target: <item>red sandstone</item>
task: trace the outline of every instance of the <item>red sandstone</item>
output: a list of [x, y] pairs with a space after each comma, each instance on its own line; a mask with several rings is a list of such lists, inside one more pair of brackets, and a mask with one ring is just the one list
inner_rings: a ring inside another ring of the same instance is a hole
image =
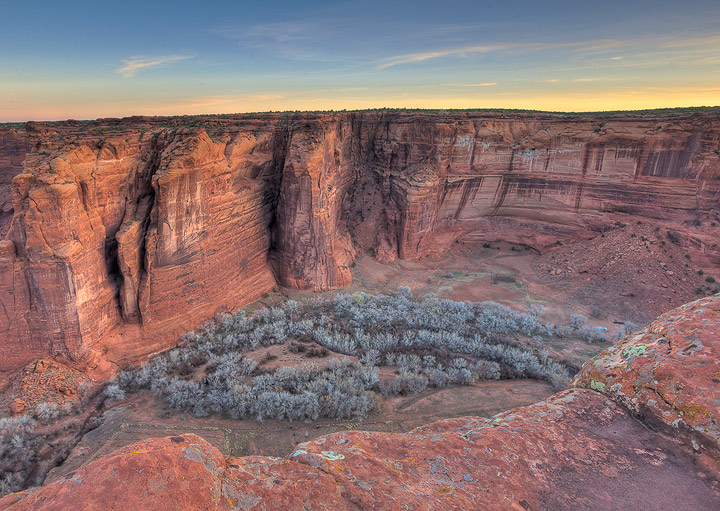
[[[0, 225], [10, 220], [8, 180], [12, 178], [12, 220], [6, 239], [0, 242], [0, 326], [3, 333], [0, 370], [15, 369], [36, 358], [49, 357], [86, 369], [109, 370], [108, 364], [131, 364], [177, 343], [179, 336], [217, 313], [238, 309], [280, 285], [317, 290], [340, 288], [351, 281], [349, 267], [357, 250], [369, 252], [381, 260], [412, 259], [441, 250], [461, 236], [478, 240], [503, 239], [541, 249], [560, 238], [588, 236], [619, 219], [646, 219], [674, 227], [695, 261], [717, 268], [720, 263], [718, 240], [691, 224], [717, 217], [720, 188], [720, 121], [716, 114], [626, 115], [609, 119], [553, 114], [508, 114], [472, 112], [450, 114], [369, 112], [328, 115], [309, 114], [183, 118], [134, 118], [93, 122], [29, 123], [26, 128], [0, 131]], [[497, 231], [495, 216], [510, 221]]]

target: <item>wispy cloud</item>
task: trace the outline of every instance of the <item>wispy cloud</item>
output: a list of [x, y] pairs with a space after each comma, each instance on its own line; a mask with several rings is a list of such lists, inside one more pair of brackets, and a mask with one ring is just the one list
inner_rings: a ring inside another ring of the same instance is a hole
[[[508, 27], [509, 23], [440, 23], [414, 20], [373, 19], [371, 24], [362, 23], [363, 14], [358, 12], [358, 4], [351, 2], [339, 2], [330, 11], [323, 10], [297, 19], [252, 25], [228, 24], [212, 30], [214, 34], [233, 41], [251, 51], [256, 50], [266, 55], [272, 55], [297, 62], [308, 62], [344, 70], [383, 69], [404, 63], [402, 58], [408, 58], [412, 61], [451, 55], [465, 51], [478, 52], [481, 42], [475, 42], [476, 34], [492, 27]], [[427, 45], [432, 49], [441, 48], [438, 54], [425, 55], [416, 52]]]
[[116, 69], [115, 72], [126, 78], [134, 77], [138, 71], [149, 68], [169, 63], [176, 62], [193, 58], [193, 56], [174, 55], [172, 56], [149, 57], [143, 56], [135, 56], [124, 59], [122, 61], [124, 65]]
[[552, 84], [561, 83], [569, 83], [567, 82], [576, 83], [587, 83], [601, 81], [616, 81], [619, 79], [615, 77], [579, 77], [581, 78], [563, 79], [548, 79], [538, 81], [544, 83], [554, 83]]
[[343, 59], [333, 53], [330, 48], [338, 49], [338, 45], [330, 43], [342, 37], [343, 33], [337, 23], [323, 23], [317, 19], [312, 20], [285, 21], [247, 26], [239, 26], [229, 25], [214, 29], [210, 32], [221, 37], [232, 40], [241, 46], [250, 50], [257, 50], [292, 60], [320, 62], [337, 62], [346, 60], [348, 56]]
[[196, 108], [220, 105], [234, 102], [238, 99], [233, 96], [206, 96], [208, 97], [191, 98], [185, 102], [173, 105], [178, 108]]
[[720, 94], [720, 87], [645, 87], [644, 89], [623, 91], [628, 94], [635, 94], [660, 93], [683, 94], [705, 93]]
[[263, 101], [268, 101], [280, 99], [283, 99], [285, 96], [281, 94], [255, 94], [251, 95], [247, 95], [244, 99], [250, 100]]
[[318, 28], [312, 22], [306, 21], [284, 21], [282, 22], [275, 22], [244, 27], [226, 26], [213, 30], [216, 34], [229, 39], [236, 40], [250, 47], [264, 47], [272, 44], [293, 43], [313, 38], [317, 33]]
[[386, 69], [395, 66], [404, 64], [420, 62], [437, 58], [458, 56], [461, 57], [472, 54], [485, 53], [510, 49], [517, 45], [510, 45], [496, 44], [494, 45], [479, 45], [467, 46], [456, 48], [399, 55], [380, 60], [377, 65], [378, 70]]
[[283, 99], [287, 96], [283, 94], [246, 94], [244, 95], [219, 95], [190, 98], [183, 102], [172, 106], [176, 108], [190, 108], [188, 109], [209, 107], [233, 103], [256, 102], [264, 102]]
[[481, 83], [457, 83], [441, 84], [441, 86], [466, 88], [469, 87], [484, 87], [493, 86], [497, 85], [497, 82], [485, 82]]
[[433, 59], [450, 57], [465, 58], [480, 54], [495, 52], [528, 52], [558, 49], [596, 49], [611, 44], [616, 45], [621, 43], [615, 41], [575, 41], [571, 42], [549, 43], [542, 42], [520, 43], [503, 43], [470, 45], [466, 46], [399, 55], [377, 60], [376, 69], [381, 70], [404, 64], [421, 62]]
[[[549, 50], [565, 50], [587, 54], [600, 53], [628, 49], [632, 48], [637, 49], [642, 48], [649, 52], [662, 53], [666, 55], [675, 53], [686, 59], [715, 59], [720, 53], [720, 37], [714, 36], [679, 39], [678, 37], [666, 36], [662, 37], [643, 37], [632, 39], [616, 39], [586, 40], [552, 43], [542, 42], [520, 43], [500, 43], [469, 45], [452, 48], [444, 48], [415, 53], [403, 54], [389, 57], [376, 61], [376, 70], [381, 70], [400, 65], [415, 63], [442, 58], [466, 58], [481, 54], [495, 52], [527, 52]], [[610, 56], [609, 60], [618, 61], [624, 60], [625, 56]]]
[[365, 90], [368, 88], [366, 87], [363, 86], [359, 87], [347, 87], [343, 88], [329, 89], [329, 91], [334, 92], [347, 92]]

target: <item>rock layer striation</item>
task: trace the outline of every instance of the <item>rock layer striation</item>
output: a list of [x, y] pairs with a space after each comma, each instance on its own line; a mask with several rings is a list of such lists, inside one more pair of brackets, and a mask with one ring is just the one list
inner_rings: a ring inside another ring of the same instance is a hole
[[358, 250], [384, 261], [418, 258], [446, 247], [457, 240], [505, 240], [542, 249], [562, 238], [593, 235], [616, 221], [644, 219], [673, 228], [696, 262], [720, 267], [720, 252], [715, 235], [693, 225], [718, 220], [720, 199], [720, 117], [715, 113], [613, 116], [468, 112], [447, 113], [360, 112], [336, 114], [271, 114], [217, 117], [108, 119], [91, 122], [29, 123], [23, 128], [0, 131], [0, 214], [8, 232], [0, 247], [0, 328], [3, 353], [0, 370], [16, 368], [38, 357], [51, 357], [83, 368], [132, 363], [175, 344], [179, 336], [219, 312], [236, 310], [279, 285], [319, 291], [348, 285], [352, 260]]

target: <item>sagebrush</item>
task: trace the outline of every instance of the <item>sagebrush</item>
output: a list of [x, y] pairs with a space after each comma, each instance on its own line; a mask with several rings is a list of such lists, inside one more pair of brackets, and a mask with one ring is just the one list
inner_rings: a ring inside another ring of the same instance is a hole
[[[139, 368], [123, 372], [108, 389], [108, 397], [121, 400], [125, 393], [149, 388], [172, 408], [191, 412], [198, 416], [219, 413], [239, 419], [315, 420], [319, 418], [363, 418], [373, 411], [381, 396], [416, 393], [430, 386], [469, 385], [478, 380], [506, 378], [535, 378], [548, 380], [557, 390], [567, 385], [570, 375], [568, 367], [549, 358], [546, 353], [518, 340], [532, 338], [536, 342], [542, 339], [571, 335], [603, 340], [604, 335], [600, 330], [588, 328], [580, 317], [574, 317], [569, 326], [557, 326], [541, 321], [542, 310], [536, 306], [526, 314], [493, 302], [471, 303], [440, 299], [431, 294], [416, 300], [404, 286], [395, 295], [340, 294], [331, 300], [286, 301], [282, 306], [265, 308], [249, 315], [244, 311], [219, 317], [196, 333], [185, 334], [182, 345], [155, 358]], [[311, 353], [323, 358], [327, 351], [358, 357], [358, 361], [333, 359], [324, 364], [306, 364], [269, 370], [245, 356], [254, 349], [290, 342], [290, 351]], [[380, 379], [378, 366], [395, 368], [394, 379]], [[305, 349], [306, 344], [320, 347]]]

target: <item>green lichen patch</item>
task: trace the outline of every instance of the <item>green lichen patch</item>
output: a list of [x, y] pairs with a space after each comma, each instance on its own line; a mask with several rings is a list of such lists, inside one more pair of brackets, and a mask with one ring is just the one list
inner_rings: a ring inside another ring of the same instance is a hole
[[640, 346], [636, 346], [624, 349], [622, 353], [625, 358], [635, 357], [639, 356], [643, 354], [647, 351], [647, 346], [642, 345]]
[[598, 381], [594, 380], [590, 380], [590, 387], [591, 389], [599, 392], [604, 393], [605, 389], [605, 383]]

